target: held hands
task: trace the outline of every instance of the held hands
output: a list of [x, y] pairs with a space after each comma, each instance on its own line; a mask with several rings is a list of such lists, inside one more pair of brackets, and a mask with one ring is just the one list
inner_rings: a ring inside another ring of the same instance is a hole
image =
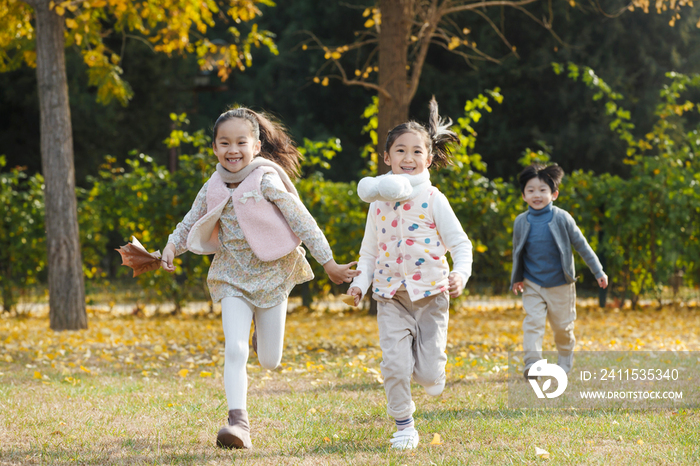
[[608, 276], [605, 274], [603, 274], [603, 276], [597, 279], [597, 281], [600, 287], [600, 288], [606, 289], [608, 285]]
[[338, 265], [333, 258], [331, 260], [324, 264], [323, 267], [331, 281], [336, 284], [347, 283], [351, 282], [354, 277], [360, 275], [361, 271], [350, 269], [358, 263], [356, 261], [346, 264]]
[[461, 295], [464, 287], [463, 279], [461, 274], [452, 272], [448, 277], [449, 291], [449, 297], [456, 298]]
[[161, 260], [161, 268], [171, 273], [175, 271], [175, 265], [174, 267], [173, 262], [175, 255], [175, 251], [174, 246], [169, 242], [164, 249]]
[[353, 286], [348, 289], [347, 294], [348, 295], [352, 296], [354, 299], [354, 306], [358, 306], [360, 301], [362, 297], [362, 292], [360, 288], [358, 287]]
[[512, 290], [517, 296], [518, 292], [523, 293], [524, 291], [524, 282], [517, 282], [513, 284]]

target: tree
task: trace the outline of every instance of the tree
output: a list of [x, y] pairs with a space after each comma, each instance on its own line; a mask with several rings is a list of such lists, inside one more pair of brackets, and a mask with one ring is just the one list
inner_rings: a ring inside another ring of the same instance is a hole
[[97, 87], [97, 99], [104, 104], [116, 99], [125, 106], [132, 95], [129, 85], [121, 79], [121, 55], [111, 48], [112, 44], [123, 45], [129, 37], [151, 44], [154, 52], [169, 54], [178, 53], [195, 53], [202, 69], [217, 69], [220, 77], [225, 80], [234, 68], [242, 70], [251, 65], [251, 47], [265, 45], [275, 54], [276, 50], [270, 31], [259, 31], [255, 23], [244, 37], [235, 25], [226, 30], [235, 40], [230, 43], [214, 42], [205, 36], [207, 30], [219, 24], [247, 22], [262, 14], [257, 5], [275, 6], [271, 0], [239, 0], [194, 2], [190, 0], [157, 1], [109, 0], [55, 2], [47, 0], [0, 0], [0, 19], [6, 27], [0, 33], [0, 72], [12, 70], [22, 65], [36, 66], [39, 95], [42, 166], [45, 182], [46, 222], [50, 324], [54, 330], [87, 328], [83, 274], [78, 229], [72, 134], [64, 51], [65, 45], [78, 47], [88, 68], [89, 83]]
[[[510, 55], [518, 58], [517, 48], [509, 42], [502, 18], [504, 8], [515, 9], [551, 33], [562, 46], [567, 47], [553, 30], [554, 14], [550, 4], [539, 0], [377, 0], [376, 6], [364, 8], [363, 16], [367, 18], [364, 31], [356, 33], [357, 39], [351, 44], [334, 47], [327, 46], [310, 31], [310, 41], [325, 52], [326, 64], [318, 70], [314, 81], [328, 86], [329, 78], [339, 79], [343, 84], [361, 86], [379, 93], [378, 136], [377, 152], [382, 153], [387, 131], [409, 118], [409, 108], [418, 88], [426, 58], [431, 46], [439, 46], [462, 57], [470, 65], [476, 67], [476, 62], [485, 61], [498, 63]], [[478, 46], [473, 31], [477, 27], [492, 29], [506, 50], [488, 52]], [[672, 27], [680, 16], [681, 7], [693, 4], [690, 0], [660, 0], [654, 5], [658, 13], [670, 12], [672, 16], [669, 23]], [[634, 0], [609, 16], [619, 15], [627, 10], [642, 9], [645, 13], [649, 11], [649, 0]], [[342, 58], [350, 51], [355, 51], [354, 72], [348, 74], [349, 61]], [[380, 173], [388, 172], [388, 168], [378, 156], [377, 168]], [[334, 70], [334, 74], [323, 74], [328, 67]], [[465, 14], [473, 14], [475, 19], [466, 19]], [[578, 2], [570, 0], [569, 4], [575, 8]], [[595, 10], [603, 11], [596, 3]], [[496, 52], [502, 56], [496, 59]]]

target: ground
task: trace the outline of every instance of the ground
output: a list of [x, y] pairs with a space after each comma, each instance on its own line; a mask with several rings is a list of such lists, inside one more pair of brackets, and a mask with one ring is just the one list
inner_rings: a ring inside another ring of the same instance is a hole
[[[49, 329], [46, 316], [1, 318], [0, 326], [0, 465], [31, 464], [291, 464], [295, 465], [454, 464], [700, 464], [700, 417], [696, 408], [579, 410], [575, 409], [543, 410], [509, 409], [506, 383], [509, 351], [520, 350], [522, 309], [506, 305], [459, 307], [451, 312], [448, 351], [448, 382], [442, 397], [428, 397], [420, 386], [413, 385], [417, 426], [422, 440], [415, 451], [396, 452], [387, 447], [395, 426], [387, 416], [381, 376], [376, 319], [361, 312], [294, 312], [288, 315], [283, 364], [273, 372], [262, 369], [251, 351], [248, 400], [254, 450], [226, 451], [214, 447], [215, 436], [227, 414], [222, 378], [223, 335], [217, 314], [195, 314], [176, 317], [134, 317], [91, 311], [88, 331], [55, 333]], [[576, 326], [577, 350], [700, 351], [700, 311], [697, 307], [634, 311], [580, 306]], [[536, 447], [548, 451], [549, 459], [536, 455]], [[546, 349], [554, 348], [548, 327]]]

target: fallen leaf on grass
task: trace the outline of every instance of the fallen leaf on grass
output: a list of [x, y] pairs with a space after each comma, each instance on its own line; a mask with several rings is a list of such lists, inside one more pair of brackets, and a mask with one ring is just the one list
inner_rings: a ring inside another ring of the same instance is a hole
[[43, 376], [42, 375], [39, 371], [34, 371], [34, 373], [33, 378], [38, 379], [42, 379]]
[[323, 438], [324, 442], [329, 443], [331, 441], [329, 437], [327, 437], [327, 436]]
[[641, 445], [645, 444], [644, 443], [642, 439], [638, 439], [637, 444]]
[[200, 373], [200, 377], [204, 378], [213, 376], [211, 372], [203, 371], [200, 372]]
[[80, 370], [81, 370], [87, 373], [91, 373], [91, 370], [87, 368], [86, 368], [82, 365], [80, 365]]
[[190, 371], [186, 369], [182, 369], [177, 373], [180, 377], [184, 377], [183, 378], [187, 376], [189, 372]]
[[535, 451], [536, 457], [543, 459], [549, 459], [550, 457], [550, 453], [547, 451], [543, 449], [536, 447], [535, 446]]
[[440, 434], [436, 433], [435, 433], [433, 438], [431, 442], [429, 443], [432, 445], [441, 445], [444, 443], [441, 441], [441, 437]]

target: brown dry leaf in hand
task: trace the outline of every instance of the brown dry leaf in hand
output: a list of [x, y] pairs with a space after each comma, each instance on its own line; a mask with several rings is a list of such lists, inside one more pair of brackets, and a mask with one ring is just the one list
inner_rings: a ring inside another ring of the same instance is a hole
[[535, 446], [535, 451], [536, 457], [543, 459], [548, 459], [551, 457], [550, 456], [549, 452], [543, 449], [536, 447]]
[[354, 296], [344, 294], [342, 295], [341, 296], [341, 300], [347, 305], [355, 307], [355, 300]]
[[133, 270], [133, 278], [143, 273], [156, 270], [160, 268], [161, 260], [161, 255], [160, 251], [149, 253], [134, 236], [132, 242], [117, 249], [122, 258], [122, 265], [130, 266]]

